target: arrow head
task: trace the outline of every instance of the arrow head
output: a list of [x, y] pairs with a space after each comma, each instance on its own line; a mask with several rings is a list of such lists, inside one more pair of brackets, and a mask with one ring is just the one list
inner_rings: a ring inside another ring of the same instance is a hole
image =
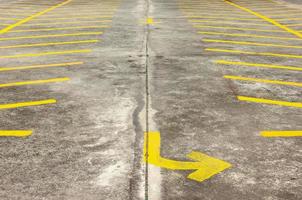
[[198, 169], [194, 172], [188, 175], [188, 178], [196, 181], [201, 182], [231, 167], [231, 164], [227, 162], [214, 158], [202, 153], [194, 151], [187, 155], [187, 157], [196, 161], [199, 163], [200, 163], [200, 168]]

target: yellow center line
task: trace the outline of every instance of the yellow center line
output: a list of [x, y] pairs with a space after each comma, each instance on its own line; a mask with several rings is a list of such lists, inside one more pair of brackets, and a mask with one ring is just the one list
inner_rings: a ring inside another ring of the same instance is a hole
[[10, 68], [6, 67], [0, 67], [0, 72], [5, 71], [10, 71], [21, 70], [34, 69], [41, 68], [58, 67], [67, 67], [77, 65], [81, 65], [84, 63], [82, 62], [68, 62], [66, 63], [57, 63], [49, 64], [39, 65], [25, 66], [9, 67]]
[[258, 46], [273, 47], [288, 48], [292, 48], [301, 49], [302, 47], [302, 46], [285, 45], [276, 44], [268, 43], [251, 42], [243, 41], [226, 40], [220, 40], [208, 39], [204, 39], [201, 41], [212, 43], [219, 43], [232, 44], [247, 45]]
[[43, 43], [27, 44], [16, 45], [6, 46], [0, 46], [0, 49], [19, 48], [32, 47], [40, 47], [47, 46], [64, 45], [78, 44], [89, 43], [95, 43], [99, 41], [100, 40], [79, 40], [77, 41], [73, 41], [59, 42]]
[[93, 35], [99, 35], [103, 33], [104, 32], [79, 32], [81, 33], [76, 33], [60, 34], [43, 35], [26, 36], [16, 37], [0, 38], [0, 41], [15, 40], [24, 39], [28, 39], [43, 38], [60, 37], [78, 36]]
[[298, 38], [285, 37], [271, 36], [264, 35], [248, 34], [236, 34], [220, 32], [211, 32], [199, 31], [198, 33], [200, 34], [215, 35], [231, 36], [238, 37], [246, 37], [263, 38], [271, 39], [288, 40], [292, 40], [301, 41], [302, 39]]
[[212, 48], [207, 48], [206, 51], [219, 52], [229, 53], [240, 54], [254, 55], [265, 56], [282, 57], [291, 58], [295, 58], [302, 59], [302, 55], [285, 54], [281, 54], [268, 52], [253, 52], [237, 50], [224, 49]]
[[271, 29], [266, 30], [262, 29], [250, 28], [243, 28], [237, 27], [221, 26], [216, 26], [200, 25], [195, 25], [192, 27], [199, 28], [207, 28], [222, 29], [238, 30], [247, 30], [259, 32], [278, 32], [285, 33], [285, 31], [279, 30], [269, 30]]
[[0, 88], [9, 87], [19, 86], [28, 85], [42, 84], [47, 83], [61, 82], [68, 81], [71, 79], [67, 77], [62, 77], [64, 78], [56, 78], [41, 80], [25, 81], [20, 82], [16, 82], [10, 83], [0, 84]]
[[237, 76], [225, 75], [224, 78], [234, 80], [244, 81], [248, 81], [264, 83], [277, 84], [282, 85], [293, 86], [302, 87], [302, 83], [296, 82], [290, 82], [275, 80], [260, 79], [256, 78], [245, 77]]
[[48, 28], [32, 29], [21, 29], [10, 31], [11, 32], [33, 32], [46, 31], [63, 30], [81, 29], [85, 29], [102, 28], [107, 28], [110, 26], [106, 25], [102, 25], [98, 26], [74, 26], [70, 27], [56, 28]]
[[48, 52], [36, 53], [22, 54], [12, 55], [4, 56], [0, 56], [0, 59], [10, 58], [14, 58], [31, 57], [45, 56], [52, 55], [62, 55], [67, 54], [84, 53], [89, 53], [93, 50], [87, 49], [83, 49], [81, 50], [74, 50], [62, 51]]
[[224, 1], [229, 4], [242, 10], [252, 14], [278, 27], [296, 36], [300, 38], [302, 38], [302, 33], [299, 33], [299, 32], [288, 27], [282, 24], [281, 24], [273, 19], [270, 18], [266, 16], [256, 12], [250, 9], [240, 6], [239, 5], [229, 1], [229, 0]]
[[256, 103], [269, 104], [282, 106], [293, 107], [302, 108], [302, 103], [298, 102], [294, 102], [280, 101], [268, 99], [261, 98], [257, 98], [244, 96], [237, 96], [237, 99], [241, 101], [244, 101]]
[[302, 130], [296, 130], [292, 131], [263, 131], [259, 134], [261, 134], [261, 136], [266, 137], [302, 137]]
[[48, 99], [46, 100], [33, 101], [27, 102], [22, 102], [7, 104], [0, 104], [0, 109], [10, 109], [22, 107], [37, 106], [39, 105], [52, 104], [56, 103], [56, 100], [54, 99]]
[[26, 137], [32, 135], [32, 131], [30, 130], [0, 130], [0, 137]]
[[33, 19], [40, 16], [53, 10], [60, 7], [65, 5], [71, 2], [73, 0], [67, 0], [62, 3], [60, 3], [56, 5], [46, 9], [40, 12], [34, 14], [17, 22], [17, 23], [10, 25], [1, 30], [0, 29], [0, 34], [3, 34], [11, 30], [16, 27], [28, 22]]
[[297, 71], [302, 71], [302, 67], [287, 66], [277, 65], [268, 64], [258, 63], [240, 62], [233, 61], [221, 60], [216, 60], [215, 62], [216, 64], [229, 65], [234, 65], [248, 67], [255, 67], [266, 68], [277, 69], [281, 69]]

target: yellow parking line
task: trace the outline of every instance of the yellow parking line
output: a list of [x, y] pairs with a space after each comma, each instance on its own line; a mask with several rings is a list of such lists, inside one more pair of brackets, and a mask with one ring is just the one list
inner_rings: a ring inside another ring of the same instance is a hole
[[226, 0], [228, 1], [224, 1], [227, 3], [242, 10], [252, 14], [278, 27], [300, 38], [302, 38], [302, 34], [297, 31], [290, 28], [282, 24], [281, 24], [273, 19], [270, 18], [266, 16], [256, 12], [252, 10], [239, 5], [229, 1], [230, 0]]
[[0, 17], [1, 20], [14, 20], [15, 21], [16, 20], [17, 21], [21, 19], [14, 18]]
[[39, 47], [48, 46], [65, 45], [77, 44], [90, 43], [95, 43], [99, 41], [100, 40], [80, 40], [78, 41], [72, 41], [60, 42], [44, 43], [27, 44], [16, 45], [6, 46], [0, 46], [0, 49], [19, 48], [32, 47]]
[[271, 36], [264, 35], [248, 34], [235, 34], [231, 33], [217, 32], [210, 32], [200, 31], [197, 33], [201, 34], [214, 35], [227, 36], [242, 37], [246, 37], [263, 38], [271, 39], [288, 40], [296, 40], [301, 41], [302, 39], [298, 38], [285, 37]]
[[62, 22], [46, 23], [35, 23], [27, 24], [23, 24], [22, 27], [27, 26], [43, 26], [56, 25], [71, 24], [79, 24], [94, 23], [105, 23], [113, 21], [111, 20], [100, 20], [96, 21], [82, 21], [66, 22]]
[[33, 101], [27, 102], [23, 102], [7, 104], [0, 104], [0, 109], [10, 109], [22, 107], [35, 106], [48, 104], [52, 104], [56, 103], [56, 100], [54, 99], [46, 99], [48, 100]]
[[273, 47], [288, 48], [292, 48], [301, 49], [302, 47], [302, 46], [285, 45], [276, 44], [268, 43], [251, 42], [242, 41], [226, 40], [222, 40], [208, 39], [204, 39], [201, 41], [213, 43], [217, 43], [234, 44], [245, 45], [258, 46]]
[[32, 135], [32, 131], [30, 130], [0, 130], [0, 137], [26, 137]]
[[281, 57], [292, 58], [296, 58], [301, 59], [302, 57], [302, 55], [286, 54], [282, 54], [267, 52], [253, 52], [237, 50], [224, 49], [212, 48], [207, 48], [206, 51], [219, 52], [229, 53], [240, 54], [253, 55], [266, 56]]
[[302, 137], [302, 130], [297, 130], [293, 131], [263, 131], [259, 134], [261, 134], [261, 136], [266, 137]]
[[226, 24], [242, 25], [246, 25], [244, 26], [248, 25], [263, 26], [270, 26], [271, 28], [271, 25], [266, 23], [250, 23], [240, 22], [242, 23], [238, 22], [234, 22], [222, 21], [217, 21], [201, 20], [188, 20], [189, 22], [194, 23], [200, 23], [204, 22], [211, 23]]
[[51, 17], [45, 18], [45, 16], [42, 20], [42, 18], [38, 19], [34, 19], [33, 21], [42, 21], [57, 20], [65, 20], [68, 19], [66, 20], [70, 19], [68, 20], [83, 19], [91, 19], [106, 18], [111, 18], [114, 16], [110, 15], [112, 16], [108, 15], [107, 16], [105, 15], [101, 16], [89, 16], [73, 17]]
[[64, 30], [81, 29], [85, 29], [102, 28], [107, 28], [111, 26], [105, 25], [101, 25], [99, 26], [75, 26], [71, 27], [55, 28], [48, 28], [32, 29], [22, 29], [10, 31], [11, 32], [32, 32], [47, 31]]
[[228, 79], [244, 81], [248, 81], [264, 83], [277, 84], [282, 85], [293, 86], [302, 87], [302, 83], [296, 82], [290, 82], [274, 80], [261, 79], [255, 78], [246, 77], [236, 76], [225, 75], [224, 78]]
[[220, 60], [216, 60], [215, 62], [216, 64], [231, 65], [235, 65], [247, 67], [257, 67], [264, 68], [281, 69], [297, 71], [302, 71], [302, 67], [287, 66], [277, 65], [268, 64], [258, 63], [240, 62], [232, 61]]
[[71, 79], [67, 77], [62, 77], [64, 78], [56, 78], [41, 80], [25, 81], [20, 82], [16, 82], [10, 83], [0, 84], [0, 88], [9, 87], [19, 86], [28, 85], [42, 84], [46, 83], [61, 82], [68, 81]]
[[62, 55], [67, 54], [84, 53], [89, 53], [93, 50], [88, 49], [84, 49], [82, 50], [72, 50], [64, 51], [48, 52], [36, 53], [22, 54], [12, 55], [4, 56], [0, 56], [0, 59], [10, 58], [14, 58], [31, 57], [45, 56], [52, 55]]
[[78, 32], [80, 33], [76, 33], [60, 34], [56, 34], [42, 35], [26, 36], [16, 37], [0, 38], [0, 41], [14, 40], [25, 39], [30, 39], [43, 38], [60, 37], [78, 36], [95, 35], [99, 35], [103, 33], [104, 32]]
[[51, 7], [44, 10], [40, 12], [34, 14], [17, 22], [17, 23], [11, 25], [1, 30], [0, 29], [0, 34], [3, 34], [7, 32], [16, 27], [28, 22], [33, 19], [42, 15], [55, 9], [67, 4], [71, 2], [73, 0], [67, 0], [63, 2]]
[[32, 69], [41, 68], [58, 67], [67, 67], [76, 65], [80, 65], [84, 63], [82, 62], [68, 62], [66, 63], [57, 63], [49, 64], [39, 65], [25, 66], [11, 67], [7, 68], [9, 67], [0, 67], [0, 72], [4, 71], [8, 71], [23, 70]]
[[280, 101], [268, 99], [258, 98], [243, 96], [237, 96], [237, 99], [241, 101], [244, 101], [256, 103], [268, 104], [275, 105], [283, 106], [292, 107], [302, 108], [302, 103], [298, 102], [294, 102]]
[[280, 19], [276, 19], [279, 21], [290, 21], [288, 20], [292, 21], [297, 20], [302, 20], [302, 18], [282, 18]]
[[268, 30], [263, 29], [249, 28], [232, 27], [226, 26], [216, 26], [200, 25], [195, 25], [192, 27], [199, 28], [207, 28], [222, 29], [238, 30], [244, 30], [260, 32], [277, 32], [286, 33], [285, 31], [279, 30], [272, 30], [268, 29]]
[[254, 18], [243, 18], [223, 17], [207, 16], [187, 16], [188, 18], [192, 18], [207, 19], [215, 19], [228, 20], [232, 20], [247, 21], [261, 21], [260, 19]]

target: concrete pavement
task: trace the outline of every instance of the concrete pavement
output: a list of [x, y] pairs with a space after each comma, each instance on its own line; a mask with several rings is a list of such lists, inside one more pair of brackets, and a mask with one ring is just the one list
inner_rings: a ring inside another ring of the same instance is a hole
[[[301, 137], [289, 137], [294, 135], [301, 136], [302, 124], [301, 61], [302, 21], [301, 10], [271, 1], [248, 1], [244, 0], [222, 1], [188, 0], [151, 1], [133, 0], [116, 1], [102, 0], [93, 1], [75, 0], [38, 1], [0, 2], [2, 22], [0, 40], [0, 88], [2, 96], [0, 104], [1, 165], [0, 170], [0, 199], [47, 200], [69, 199], [76, 200], [120, 200], [131, 199], [168, 200], [198, 199], [221, 200], [294, 200], [302, 198], [301, 161]], [[25, 137], [12, 137], [6, 134], [29, 134]], [[269, 137], [276, 134], [280, 137]]]

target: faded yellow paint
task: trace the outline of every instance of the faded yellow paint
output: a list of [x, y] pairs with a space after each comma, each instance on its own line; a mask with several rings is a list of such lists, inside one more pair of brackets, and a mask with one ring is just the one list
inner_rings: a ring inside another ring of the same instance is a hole
[[48, 99], [46, 100], [34, 101], [26, 102], [22, 102], [6, 104], [0, 104], [0, 109], [10, 109], [22, 107], [37, 106], [39, 105], [52, 104], [56, 103], [56, 100], [54, 99]]
[[68, 81], [71, 79], [67, 77], [62, 77], [64, 78], [56, 78], [40, 80], [27, 81], [17, 82], [10, 83], [0, 84], [0, 88], [9, 87], [19, 86], [28, 85], [42, 84], [47, 83], [59, 82]]
[[293, 102], [281, 101], [268, 99], [258, 98], [243, 96], [237, 96], [237, 99], [241, 101], [253, 102], [256, 103], [269, 104], [282, 106], [293, 107], [302, 108], [302, 102]]
[[187, 155], [188, 159], [189, 158], [196, 161], [192, 162], [186, 161], [178, 161], [162, 158], [160, 154], [160, 132], [149, 132], [145, 133], [144, 156], [144, 160], [149, 163], [154, 165], [160, 167], [173, 170], [197, 170], [192, 173], [188, 175], [188, 178], [196, 181], [201, 182], [215, 175], [226, 169], [231, 167], [231, 164], [221, 160], [214, 158], [202, 153], [198, 152], [194, 152], [194, 151]]

